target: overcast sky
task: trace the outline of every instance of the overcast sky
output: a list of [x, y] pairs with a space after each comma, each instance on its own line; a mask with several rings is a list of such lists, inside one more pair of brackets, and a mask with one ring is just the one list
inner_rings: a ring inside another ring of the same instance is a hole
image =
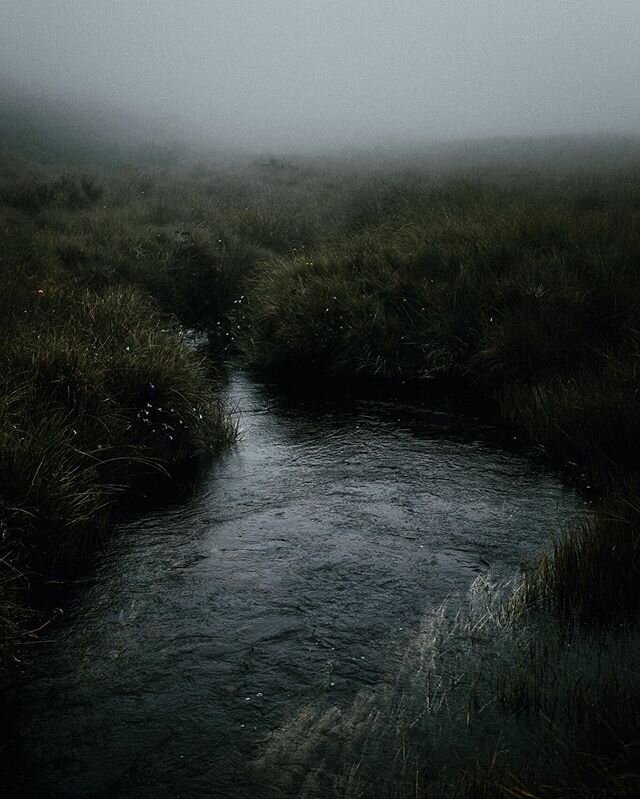
[[327, 146], [425, 138], [604, 131], [640, 132], [640, 0], [0, 0], [0, 67], [3, 75], [35, 88], [86, 96], [131, 110], [150, 111], [200, 135], [230, 138], [253, 147]]

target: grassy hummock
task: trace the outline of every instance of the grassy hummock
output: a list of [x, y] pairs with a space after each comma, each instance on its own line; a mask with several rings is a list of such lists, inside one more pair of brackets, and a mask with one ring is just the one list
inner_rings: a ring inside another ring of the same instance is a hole
[[108, 532], [114, 508], [137, 492], [149, 493], [155, 483], [166, 489], [175, 478], [199, 460], [233, 440], [234, 426], [212, 389], [206, 366], [186, 345], [180, 328], [158, 312], [156, 304], [135, 289], [118, 285], [98, 292], [79, 288], [55, 275], [35, 276], [17, 263], [4, 264], [0, 280], [0, 365], [0, 525], [3, 533], [0, 542], [0, 652], [9, 658], [12, 645], [24, 632], [30, 588], [51, 579], [75, 575], [89, 564], [96, 547]]

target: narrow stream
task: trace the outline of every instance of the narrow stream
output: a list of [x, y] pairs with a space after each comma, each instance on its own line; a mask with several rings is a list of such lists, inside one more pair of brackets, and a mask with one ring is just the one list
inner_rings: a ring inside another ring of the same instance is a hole
[[237, 447], [218, 460], [188, 501], [123, 526], [103, 553], [89, 586], [80, 593], [60, 629], [44, 641], [36, 658], [41, 675], [26, 692], [20, 741], [21, 796], [60, 799], [122, 797], [269, 797], [269, 787], [257, 785], [252, 763], [272, 736], [308, 703], [344, 706], [362, 690], [394, 674], [404, 643], [427, 610], [439, 606], [448, 595], [466, 591], [475, 578], [490, 568], [498, 577], [515, 573], [524, 559], [532, 559], [582, 504], [573, 491], [561, 484], [556, 474], [530, 457], [502, 446], [494, 429], [448, 412], [388, 401], [290, 403], [235, 372], [226, 387], [227, 400], [240, 411], [242, 436]]

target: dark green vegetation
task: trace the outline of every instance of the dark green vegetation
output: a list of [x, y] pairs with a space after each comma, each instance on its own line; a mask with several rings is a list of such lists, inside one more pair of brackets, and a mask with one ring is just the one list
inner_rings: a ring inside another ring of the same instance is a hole
[[0, 651], [3, 675], [12, 666], [15, 644], [48, 619], [46, 594], [32, 611], [33, 592], [61, 578], [75, 577], [87, 568], [97, 544], [108, 533], [113, 511], [153, 493], [165, 493], [184, 479], [204, 457], [234, 440], [234, 426], [213, 391], [209, 365], [194, 353], [176, 319], [158, 308], [156, 301], [129, 283], [83, 278], [66, 269], [55, 248], [44, 243], [60, 223], [95, 207], [103, 190], [93, 179], [63, 177], [5, 180], [1, 190], [0, 265], [0, 483]]
[[[478, 763], [445, 788], [450, 794], [483, 797], [636, 796], [640, 780], [637, 640], [640, 514], [638, 462], [640, 365], [640, 162], [636, 141], [559, 142], [480, 145], [471, 153], [454, 149], [385, 162], [261, 160], [252, 164], [200, 163], [153, 167], [123, 166], [100, 172], [61, 170], [14, 158], [0, 165], [0, 258], [2, 299], [1, 491], [3, 632], [5, 639], [24, 630], [24, 573], [64, 574], [82, 561], [105, 529], [115, 497], [229, 439], [231, 433], [201, 365], [180, 341], [180, 323], [207, 333], [214, 350], [225, 350], [268, 377], [306, 380], [379, 379], [417, 383], [427, 395], [436, 381], [495, 403], [506, 422], [524, 431], [554, 459], [584, 474], [600, 498], [595, 514], [562, 534], [551, 552], [531, 568], [503, 613], [499, 633], [507, 640], [526, 622], [546, 631], [544, 636], [520, 636], [512, 654], [470, 687], [468, 720], [489, 701], [511, 717], [534, 718], [541, 751], [563, 750], [532, 767], [506, 743], [499, 753], [478, 752]], [[567, 664], [564, 646], [588, 649], [598, 677], [582, 676], [580, 660]], [[557, 165], [558, 154], [572, 155], [564, 169]], [[605, 659], [605, 646], [623, 656]]]
[[[259, 270], [249, 292], [250, 329], [241, 339], [245, 355], [255, 367], [283, 375], [320, 374], [334, 378], [358, 376], [413, 381], [447, 380], [452, 388], [494, 399], [505, 421], [523, 430], [557, 462], [579, 469], [601, 498], [593, 518], [576, 523], [528, 573], [510, 603], [511, 619], [495, 633], [507, 639], [526, 622], [528, 631], [510, 657], [469, 686], [471, 707], [466, 720], [495, 703], [503, 708], [502, 725], [516, 713], [530, 727], [534, 756], [500, 738], [500, 753], [489, 754], [479, 741], [477, 766], [442, 790], [465, 796], [635, 796], [640, 789], [638, 642], [633, 629], [640, 610], [639, 392], [640, 337], [640, 172], [612, 170], [588, 177], [541, 173], [507, 178], [499, 172], [434, 182], [417, 178], [377, 182], [356, 197], [340, 237], [304, 254], [273, 259]], [[588, 650], [585, 659], [567, 663], [564, 647]], [[607, 661], [605, 648], [621, 653]], [[600, 635], [601, 644], [586, 645]], [[546, 725], [533, 733], [542, 717]], [[596, 662], [596, 675], [586, 672]]]

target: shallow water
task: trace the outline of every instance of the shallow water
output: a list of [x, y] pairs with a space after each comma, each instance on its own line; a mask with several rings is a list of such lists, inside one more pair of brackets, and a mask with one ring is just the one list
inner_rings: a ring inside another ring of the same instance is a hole
[[62, 627], [42, 644], [36, 659], [42, 674], [27, 690], [19, 743], [22, 797], [243, 797], [270, 795], [269, 786], [259, 786], [252, 764], [266, 743], [307, 705], [346, 706], [364, 687], [376, 685], [396, 670], [404, 644], [424, 615], [488, 570], [506, 577], [548, 544], [552, 535], [582, 504], [573, 491], [527, 453], [506, 448], [493, 428], [448, 411], [391, 401], [289, 402], [236, 372], [225, 389], [229, 401], [240, 410], [242, 435], [237, 447], [217, 461], [188, 501], [123, 526], [102, 556], [91, 584], [79, 594]]

